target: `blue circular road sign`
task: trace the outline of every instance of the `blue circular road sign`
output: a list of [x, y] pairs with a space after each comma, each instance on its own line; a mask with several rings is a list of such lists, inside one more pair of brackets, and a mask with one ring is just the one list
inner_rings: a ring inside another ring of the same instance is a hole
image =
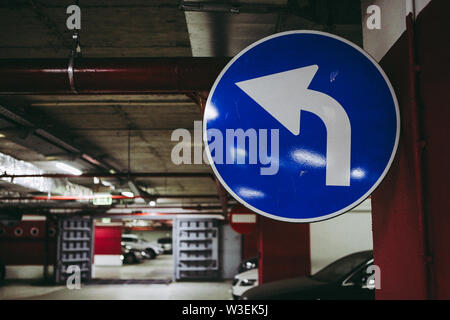
[[351, 209], [368, 197], [385, 176], [392, 162], [398, 145], [400, 125], [398, 104], [390, 82], [378, 64], [365, 52], [353, 43], [334, 35], [315, 31], [290, 31], [269, 36], [249, 46], [232, 59], [218, 77], [211, 90], [205, 108], [203, 134], [207, 156], [216, 176], [231, 195], [240, 202], [257, 213], [279, 220], [294, 222], [314, 222], [334, 217]]

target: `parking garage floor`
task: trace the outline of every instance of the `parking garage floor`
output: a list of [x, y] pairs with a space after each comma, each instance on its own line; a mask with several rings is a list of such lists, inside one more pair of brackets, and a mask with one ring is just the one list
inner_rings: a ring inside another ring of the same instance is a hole
[[[212, 282], [168, 282], [164, 284], [90, 284], [82, 285], [80, 289], [68, 289], [63, 286], [56, 286], [44, 285], [38, 281], [24, 280], [8, 280], [6, 284], [0, 288], [0, 299], [58, 300], [181, 300], [203, 300], [214, 299], [225, 300], [230, 299], [231, 280]], [[164, 280], [172, 279], [173, 269], [172, 255], [163, 255], [154, 260], [147, 261], [134, 265], [126, 265], [119, 267], [96, 267], [95, 275], [96, 279], [119, 279], [124, 280], [139, 279], [143, 280], [147, 279]]]
[[62, 286], [41, 286], [29, 284], [17, 283], [12, 283], [0, 288], [0, 299], [19, 299], [42, 300], [147, 300], [206, 300], [210, 299], [215, 300], [226, 300], [231, 299], [229, 291], [231, 287], [231, 281], [224, 281], [222, 282], [174, 282], [166, 285], [162, 284], [116, 285], [84, 285], [78, 290], [74, 289], [70, 290]]
[[159, 255], [156, 259], [150, 260], [145, 260], [137, 264], [118, 266], [95, 266], [95, 278], [102, 279], [119, 279], [123, 280], [138, 279], [167, 280], [171, 280], [173, 277], [173, 255]]

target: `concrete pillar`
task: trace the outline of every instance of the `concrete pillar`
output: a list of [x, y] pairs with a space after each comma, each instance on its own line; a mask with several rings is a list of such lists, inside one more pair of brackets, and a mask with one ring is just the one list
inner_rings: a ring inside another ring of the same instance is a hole
[[256, 231], [249, 234], [244, 234], [242, 237], [242, 243], [243, 241], [242, 250], [242, 255], [243, 259], [246, 259], [258, 256], [258, 235], [257, 231]]
[[[375, 264], [379, 265], [381, 272], [381, 289], [376, 291], [376, 299], [450, 299], [450, 276], [448, 272], [448, 266], [450, 262], [450, 221], [448, 195], [450, 184], [448, 173], [444, 166], [450, 162], [450, 152], [448, 146], [450, 109], [448, 103], [450, 96], [449, 64], [450, 46], [444, 40], [443, 33], [448, 27], [448, 13], [450, 9], [450, 1], [416, 1], [416, 13], [409, 15], [409, 23], [406, 29], [406, 12], [402, 10], [394, 13], [402, 23], [384, 24], [384, 29], [379, 31], [379, 37], [388, 37], [395, 33], [391, 29], [394, 24], [401, 28], [398, 38], [390, 40], [391, 45], [380, 59], [380, 64], [387, 74], [395, 90], [399, 103], [402, 122], [399, 147], [396, 157], [386, 178], [372, 196], [372, 214]], [[382, 15], [386, 12], [393, 13], [386, 1], [370, 1], [382, 5]], [[370, 46], [366, 39], [371, 39], [371, 30], [364, 30], [366, 51]], [[379, 39], [372, 39], [372, 46], [386, 42]], [[424, 3], [420, 8], [417, 3]]]
[[310, 253], [310, 247], [309, 224], [304, 224], [281, 222], [261, 216], [258, 217], [258, 231], [259, 269], [259, 282], [263, 283], [295, 277], [309, 275], [311, 270]]

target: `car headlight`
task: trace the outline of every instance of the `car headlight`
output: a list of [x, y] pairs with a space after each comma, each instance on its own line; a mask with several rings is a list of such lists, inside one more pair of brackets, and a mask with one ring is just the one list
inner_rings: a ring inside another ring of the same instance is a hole
[[256, 283], [256, 279], [245, 279], [241, 282], [240, 286], [251, 286], [255, 284]]
[[130, 250], [132, 249], [132, 247], [128, 245], [127, 246], [126, 244], [125, 249]]

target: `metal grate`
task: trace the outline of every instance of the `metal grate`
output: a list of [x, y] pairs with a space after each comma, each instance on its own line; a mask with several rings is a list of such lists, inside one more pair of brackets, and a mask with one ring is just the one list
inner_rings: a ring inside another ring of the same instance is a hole
[[78, 266], [80, 270], [81, 280], [84, 281], [91, 279], [92, 264], [93, 226], [93, 220], [90, 218], [63, 218], [58, 220], [58, 233], [56, 270], [55, 277], [57, 283], [64, 283], [72, 273], [67, 273], [69, 266]]
[[190, 279], [217, 279], [219, 275], [218, 235], [219, 231], [217, 221], [213, 219], [177, 219], [174, 224], [174, 244], [175, 266], [175, 280]]

